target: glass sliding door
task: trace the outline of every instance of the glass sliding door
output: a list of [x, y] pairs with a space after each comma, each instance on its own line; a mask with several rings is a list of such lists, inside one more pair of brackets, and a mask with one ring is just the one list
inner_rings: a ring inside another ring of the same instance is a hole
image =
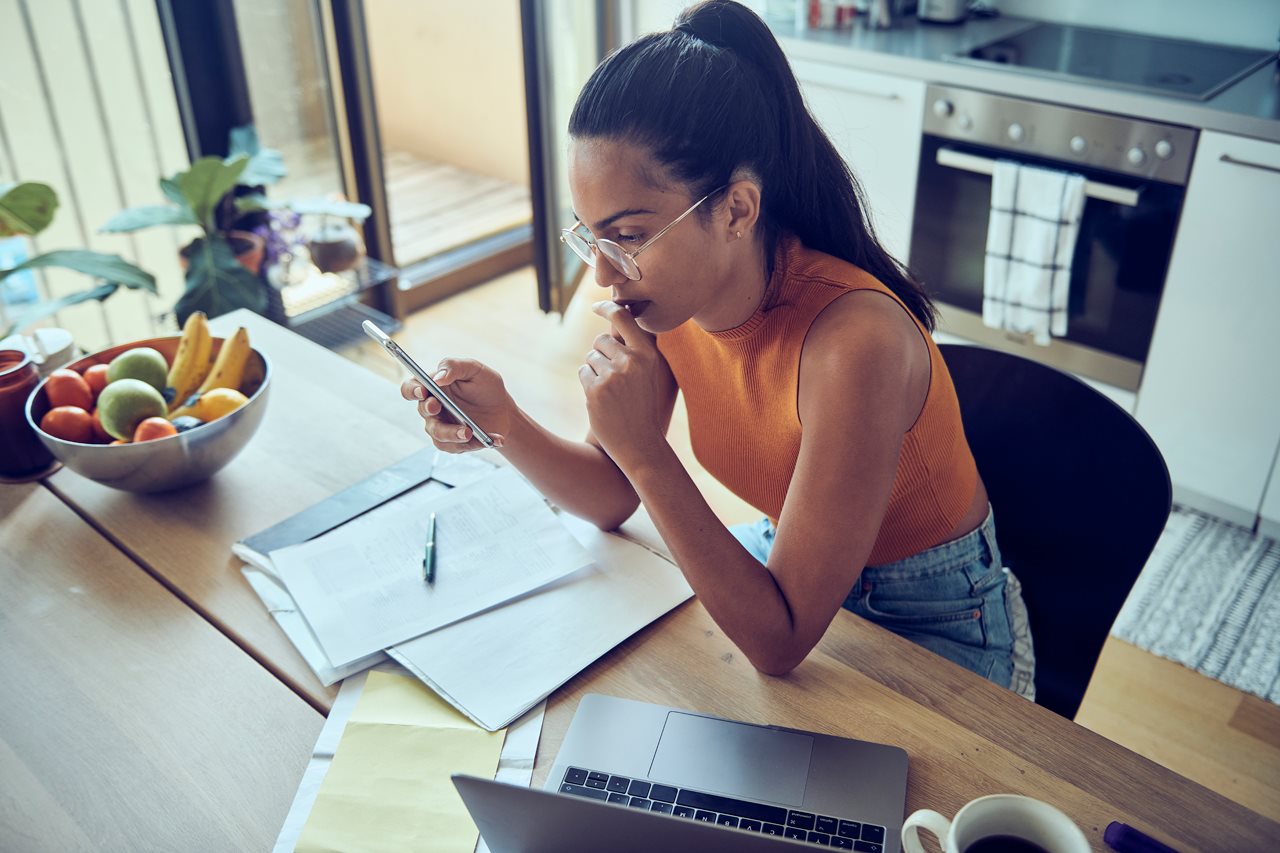
[[567, 178], [568, 120], [578, 93], [610, 44], [616, 42], [616, 5], [608, 0], [591, 3], [578, 0], [521, 0], [531, 184], [534, 214], [534, 257], [537, 274], [539, 307], [545, 312], [564, 312], [585, 270], [585, 265], [559, 239], [560, 229], [570, 226], [574, 220]]

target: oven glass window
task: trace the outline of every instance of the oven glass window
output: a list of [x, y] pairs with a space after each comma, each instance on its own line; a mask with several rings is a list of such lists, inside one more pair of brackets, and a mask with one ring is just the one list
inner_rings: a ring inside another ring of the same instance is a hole
[[[1067, 340], [1142, 363], [1149, 347], [1184, 193], [1183, 187], [1101, 171], [1085, 170], [1087, 179], [1141, 190], [1138, 204], [1132, 207], [1087, 198], [1073, 261], [1069, 298]], [[937, 301], [981, 314], [985, 254], [991, 182], [991, 177], [938, 165], [937, 149], [946, 147], [992, 159], [1009, 158], [1009, 153], [927, 136], [922, 149], [910, 258], [912, 269]], [[1022, 157], [1019, 161], [1049, 168], [1063, 168], [1059, 163]]]

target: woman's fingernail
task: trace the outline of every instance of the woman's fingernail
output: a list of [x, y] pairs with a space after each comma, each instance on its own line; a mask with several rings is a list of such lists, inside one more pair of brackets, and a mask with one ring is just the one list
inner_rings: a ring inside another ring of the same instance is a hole
[[457, 430], [457, 437], [462, 440], [466, 440], [468, 435], [468, 431], [466, 427], [463, 427]]
[[425, 399], [425, 390], [420, 386], [416, 386], [414, 390], [414, 394], [417, 399], [421, 400]]
[[438, 382], [443, 380], [447, 374], [447, 369], [439, 369], [433, 377], [434, 380]]

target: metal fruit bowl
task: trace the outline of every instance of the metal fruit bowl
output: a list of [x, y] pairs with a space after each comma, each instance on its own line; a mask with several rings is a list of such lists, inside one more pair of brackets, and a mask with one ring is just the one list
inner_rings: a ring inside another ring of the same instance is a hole
[[[26, 403], [26, 418], [48, 450], [68, 468], [85, 477], [114, 488], [134, 492], [157, 492], [181, 488], [207, 479], [231, 461], [246, 445], [259, 426], [264, 413], [270, 378], [270, 365], [265, 355], [253, 347], [240, 390], [249, 398], [248, 402], [230, 414], [176, 435], [143, 442], [118, 445], [76, 443], [57, 438], [39, 429], [39, 422], [50, 407], [46, 397], [44, 380], [31, 394]], [[171, 363], [178, 348], [180, 335], [136, 341], [111, 347], [73, 362], [67, 366], [81, 373], [93, 364], [108, 363], [117, 355], [129, 348], [147, 346], [158, 350]], [[212, 349], [215, 357], [223, 344], [224, 338], [213, 338]]]

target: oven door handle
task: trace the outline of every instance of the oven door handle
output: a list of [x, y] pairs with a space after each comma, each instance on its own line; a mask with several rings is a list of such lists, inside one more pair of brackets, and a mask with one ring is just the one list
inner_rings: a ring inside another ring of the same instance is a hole
[[[949, 148], [938, 148], [936, 160], [939, 165], [979, 174], [990, 175], [994, 172], [996, 160], [965, 153]], [[1086, 180], [1084, 190], [1085, 195], [1090, 198], [1135, 208], [1140, 200], [1140, 190]]]

